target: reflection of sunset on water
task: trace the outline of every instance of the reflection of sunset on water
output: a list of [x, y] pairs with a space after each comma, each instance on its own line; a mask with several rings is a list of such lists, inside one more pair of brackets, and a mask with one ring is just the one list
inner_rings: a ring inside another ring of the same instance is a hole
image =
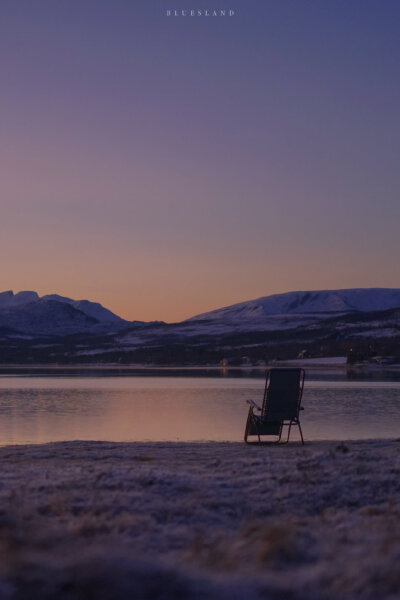
[[[239, 379], [199, 377], [160, 377], [0, 377], [0, 445], [69, 440], [150, 441], [238, 441], [242, 440], [248, 405], [244, 401], [249, 398], [261, 401], [264, 382], [260, 379]], [[303, 403], [306, 409], [301, 418], [306, 439], [333, 439], [385, 437], [399, 436], [400, 403], [400, 382], [382, 381], [311, 381], [306, 382]]]

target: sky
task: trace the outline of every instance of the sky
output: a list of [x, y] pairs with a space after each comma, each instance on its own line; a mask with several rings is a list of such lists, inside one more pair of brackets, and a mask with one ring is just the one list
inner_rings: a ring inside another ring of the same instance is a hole
[[[98, 301], [126, 319], [178, 321], [208, 310], [275, 293], [297, 290], [361, 287], [400, 287], [399, 255], [400, 189], [400, 2], [394, 0], [145, 0], [0, 0], [0, 202], [0, 290], [33, 290]], [[233, 17], [167, 17], [167, 9], [206, 9], [234, 10]]]

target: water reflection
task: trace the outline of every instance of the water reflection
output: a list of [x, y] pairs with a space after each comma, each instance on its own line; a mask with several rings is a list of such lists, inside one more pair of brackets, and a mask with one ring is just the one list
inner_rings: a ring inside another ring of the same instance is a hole
[[[0, 444], [17, 444], [79, 439], [123, 441], [144, 440], [228, 440], [237, 441], [242, 439], [247, 410], [246, 399], [251, 398], [261, 401], [264, 383], [262, 379], [243, 378], [187, 377], [131, 377], [65, 377], [31, 377], [0, 377]], [[309, 439], [351, 439], [400, 437], [400, 383], [387, 381], [329, 381], [308, 379], [304, 393], [302, 421], [305, 436]]]

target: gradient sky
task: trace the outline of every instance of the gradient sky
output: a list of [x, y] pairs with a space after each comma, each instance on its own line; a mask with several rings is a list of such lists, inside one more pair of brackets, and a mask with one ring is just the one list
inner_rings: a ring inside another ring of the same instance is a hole
[[[127, 319], [176, 321], [204, 311], [269, 294], [295, 290], [353, 287], [400, 287], [400, 166], [400, 3], [396, 0], [208, 0], [0, 0], [0, 182], [1, 188], [0, 289], [28, 289], [99, 301]], [[233, 8], [237, 14], [231, 18], [166, 18], [166, 8], [207, 8]]]

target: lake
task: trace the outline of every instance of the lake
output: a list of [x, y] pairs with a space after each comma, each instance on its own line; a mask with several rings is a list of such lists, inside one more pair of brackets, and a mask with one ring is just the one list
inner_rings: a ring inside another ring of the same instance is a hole
[[[262, 371], [188, 370], [149, 370], [107, 371], [92, 369], [87, 371], [62, 369], [49, 371], [45, 369], [0, 371], [0, 445], [36, 443], [66, 440], [153, 441], [242, 441], [248, 406], [244, 400], [251, 398], [261, 404], [264, 382]], [[389, 438], [400, 437], [400, 379], [373, 373], [369, 375], [346, 375], [344, 371], [333, 372], [315, 371], [307, 374], [303, 400], [304, 412], [300, 415], [305, 440]]]

